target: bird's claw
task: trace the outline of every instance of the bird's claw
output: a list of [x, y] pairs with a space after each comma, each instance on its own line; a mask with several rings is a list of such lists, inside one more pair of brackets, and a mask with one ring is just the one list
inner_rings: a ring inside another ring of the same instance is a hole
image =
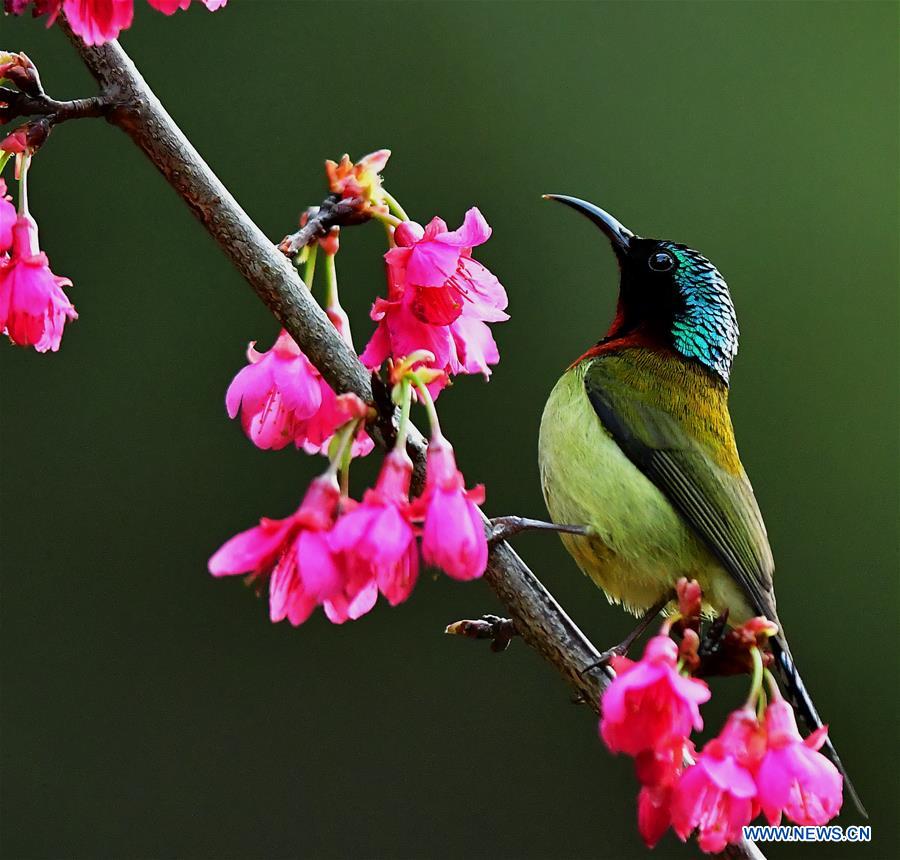
[[589, 526], [563, 524], [559, 524], [517, 516], [504, 516], [491, 519], [491, 530], [488, 535], [488, 543], [492, 546], [525, 531], [539, 530], [573, 534], [584, 536], [589, 536], [593, 532]]

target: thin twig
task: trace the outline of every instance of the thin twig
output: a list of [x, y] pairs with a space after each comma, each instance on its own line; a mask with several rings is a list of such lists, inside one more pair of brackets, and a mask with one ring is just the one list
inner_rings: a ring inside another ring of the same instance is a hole
[[101, 96], [63, 101], [56, 100], [44, 94], [34, 95], [0, 86], [0, 103], [2, 107], [4, 122], [21, 117], [40, 116], [46, 118], [55, 124], [75, 119], [103, 117], [113, 106]]
[[[337, 392], [353, 392], [377, 408], [380, 416], [370, 431], [377, 444], [389, 447], [395, 431], [395, 414], [381, 382], [371, 377], [312, 298], [288, 260], [253, 222], [185, 137], [117, 42], [91, 47], [84, 45], [61, 20], [61, 24], [101, 89], [101, 97], [112, 105], [104, 117], [127, 133], [195, 214], [239, 272]], [[595, 711], [599, 711], [599, 696], [612, 677], [606, 668], [595, 666], [601, 655], [507, 542], [492, 546], [485, 577], [507, 610], [522, 639], [553, 665]], [[416, 465], [414, 486], [421, 487], [424, 474], [425, 441], [419, 432], [411, 427], [407, 446]], [[751, 844], [738, 847], [731, 857], [762, 858]], [[491, 527], [485, 517], [485, 531]]]
[[278, 246], [279, 250], [289, 258], [293, 258], [303, 247], [326, 235], [333, 227], [348, 226], [361, 223], [370, 220], [370, 216], [362, 210], [359, 201], [342, 199], [337, 195], [329, 195], [321, 205], [310, 210], [307, 222], [297, 231], [284, 237]]
[[491, 649], [495, 652], [502, 652], [508, 647], [512, 638], [519, 635], [512, 620], [494, 615], [484, 615], [478, 620], [461, 620], [448, 625], [445, 630], [446, 634], [478, 639], [492, 639]]

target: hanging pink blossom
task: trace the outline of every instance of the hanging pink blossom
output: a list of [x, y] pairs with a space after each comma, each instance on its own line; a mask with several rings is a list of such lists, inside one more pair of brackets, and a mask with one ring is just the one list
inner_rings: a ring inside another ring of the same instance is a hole
[[[4, 0], [4, 8], [9, 14], [22, 15], [31, 4], [34, 17], [47, 15], [47, 26], [52, 25], [62, 10], [75, 33], [88, 45], [100, 45], [117, 38], [121, 31], [131, 26], [134, 13], [134, 0]], [[187, 9], [191, 0], [147, 0], [152, 7], [168, 15], [180, 9]], [[227, 0], [200, 0], [208, 10], [214, 11], [226, 5]]]
[[490, 228], [477, 208], [472, 208], [466, 214], [462, 227], [452, 233], [441, 219], [435, 218], [424, 228], [413, 222], [404, 222], [395, 229], [396, 247], [387, 252], [388, 298], [377, 298], [370, 315], [379, 325], [360, 358], [367, 367], [375, 370], [389, 357], [397, 360], [419, 349], [426, 349], [434, 355], [433, 365], [447, 374], [429, 387], [435, 395], [451, 376], [459, 373], [491, 375], [490, 365], [499, 362], [499, 351], [486, 323], [508, 320], [506, 292], [495, 276], [471, 257], [472, 247], [483, 243], [490, 235]]
[[318, 411], [323, 401], [318, 373], [287, 332], [282, 330], [272, 348], [264, 353], [257, 352], [254, 342], [249, 345], [247, 355], [250, 363], [235, 376], [226, 393], [226, 406], [229, 417], [233, 419], [240, 413], [242, 425], [246, 434], [256, 446], [265, 449], [280, 449], [293, 442], [301, 435], [300, 426]]
[[635, 768], [637, 777], [642, 786], [638, 795], [638, 829], [643, 840], [650, 849], [657, 844], [671, 824], [671, 807], [674, 790], [683, 771], [685, 754], [693, 756], [694, 749], [690, 739], [678, 739], [666, 741], [657, 748], [642, 751], [635, 758]]
[[484, 489], [480, 485], [466, 492], [464, 477], [457, 468], [452, 445], [439, 435], [429, 443], [427, 454], [426, 482], [423, 494], [414, 504], [417, 515], [424, 518], [422, 533], [422, 557], [425, 562], [439, 567], [452, 577], [459, 580], [470, 580], [482, 576], [486, 567], [488, 551], [484, 525], [477, 506], [484, 501]]
[[436, 216], [425, 228], [414, 222], [404, 222], [395, 229], [394, 239], [397, 246], [386, 253], [387, 264], [404, 274], [406, 288], [414, 291], [413, 312], [421, 321], [436, 325], [449, 325], [464, 313], [473, 318], [494, 322], [509, 319], [504, 310], [508, 302], [505, 291], [495, 276], [485, 267], [471, 257], [472, 249], [486, 242], [491, 234], [491, 229], [478, 209], [474, 207], [467, 211], [462, 227], [450, 232], [445, 222]]
[[703, 725], [698, 706], [710, 698], [709, 688], [703, 681], [681, 676], [677, 670], [678, 648], [674, 641], [664, 634], [649, 639], [642, 659], [638, 662], [619, 660], [615, 663], [617, 675], [603, 694], [602, 705], [601, 736], [611, 751], [636, 755], [644, 750], [657, 748], [669, 741], [687, 738], [693, 729], [700, 730]]
[[[63, 9], [73, 31], [88, 45], [99, 45], [117, 38], [121, 31], [130, 27], [133, 17], [133, 0], [64, 0]], [[52, 12], [50, 16], [55, 17], [56, 12]]]
[[171, 15], [180, 10], [185, 10], [190, 6], [191, 0], [147, 0], [152, 7], [166, 15]]
[[359, 573], [360, 578], [375, 581], [379, 590], [393, 606], [408, 599], [418, 576], [418, 554], [414, 531], [409, 520], [409, 490], [413, 467], [412, 463], [405, 451], [394, 450], [386, 456], [375, 488], [366, 491], [363, 501], [339, 519], [332, 533], [332, 547], [341, 554], [348, 569]]
[[696, 763], [684, 771], [675, 790], [671, 811], [673, 830], [684, 842], [697, 829], [699, 846], [705, 853], [719, 853], [729, 844], [738, 843], [742, 837], [742, 829], [758, 814], [757, 790], [751, 770], [758, 762], [763, 750], [763, 735], [753, 710], [742, 709], [732, 713], [719, 736], [708, 743], [698, 757]]
[[370, 609], [374, 601], [356, 600], [369, 584], [357, 581], [346, 571], [331, 546], [329, 533], [333, 525], [340, 495], [336, 480], [330, 475], [315, 479], [311, 484], [298, 511], [283, 520], [262, 519], [259, 525], [238, 534], [225, 543], [208, 561], [211, 575], [220, 576], [251, 573], [256, 578], [269, 577], [270, 618], [274, 623], [287, 618], [295, 627], [306, 620], [318, 604], [322, 605], [330, 619], [339, 623], [347, 617], [357, 617]]
[[75, 310], [62, 288], [71, 285], [71, 280], [57, 276], [50, 270], [48, 258], [38, 248], [37, 223], [28, 215], [19, 215], [12, 228], [11, 255], [5, 258], [0, 257], [0, 330], [7, 334], [13, 343], [23, 346], [34, 346], [37, 352], [55, 351], [59, 349], [65, 323], [78, 317]]
[[[226, 393], [226, 407], [229, 417], [234, 418], [240, 414], [242, 426], [249, 439], [259, 448], [278, 450], [292, 443], [309, 451], [325, 453], [337, 428], [357, 415], [353, 414], [353, 404], [346, 398], [339, 398], [286, 331], [282, 330], [272, 348], [262, 354], [255, 349], [255, 342], [250, 344], [247, 355], [250, 363], [235, 376]], [[373, 445], [362, 426], [353, 445], [353, 456], [360, 456], [371, 451]]]
[[[321, 405], [315, 414], [308, 420], [299, 425], [295, 443], [309, 454], [318, 453], [327, 456], [336, 430], [352, 418], [360, 418], [365, 416], [365, 407], [360, 415], [360, 399], [354, 395], [350, 394], [337, 395], [320, 375], [318, 381], [321, 397]], [[374, 443], [362, 423], [356, 433], [351, 446], [352, 457], [364, 457], [374, 449]]]
[[822, 727], [804, 740], [798, 731], [793, 708], [779, 696], [769, 704], [765, 714], [766, 750], [756, 774], [756, 780], [760, 804], [770, 824], [779, 824], [783, 813], [793, 822], [800, 825], [823, 825], [839, 813], [842, 803], [842, 776], [833, 763], [818, 751], [827, 738], [827, 728]]
[[[180, 10], [185, 10], [191, 5], [191, 0], [147, 0], [152, 7], [166, 15], [171, 15]], [[210, 11], [214, 11], [226, 5], [227, 0], [198, 0]]]

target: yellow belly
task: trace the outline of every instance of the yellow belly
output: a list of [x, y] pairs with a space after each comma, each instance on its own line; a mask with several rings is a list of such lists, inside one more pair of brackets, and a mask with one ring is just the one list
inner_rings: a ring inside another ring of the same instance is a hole
[[682, 576], [699, 580], [709, 609], [717, 612], [727, 607], [739, 618], [752, 615], [736, 585], [702, 543], [698, 541], [660, 491], [628, 459], [602, 425], [587, 396], [583, 383], [584, 363], [563, 375], [553, 390], [544, 411], [540, 428], [539, 457], [542, 488], [547, 507], [553, 522], [591, 526], [596, 535], [589, 537], [561, 534], [562, 541], [582, 571], [604, 591], [611, 602], [618, 603], [638, 615], [662, 599]]

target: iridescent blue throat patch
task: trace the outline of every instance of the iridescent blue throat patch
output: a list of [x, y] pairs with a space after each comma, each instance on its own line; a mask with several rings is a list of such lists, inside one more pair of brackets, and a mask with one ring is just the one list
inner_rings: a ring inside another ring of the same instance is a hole
[[673, 277], [681, 293], [682, 306], [675, 314], [672, 331], [675, 348], [684, 356], [696, 359], [715, 372], [728, 383], [733, 359], [737, 352], [739, 332], [735, 311], [726, 282], [721, 274], [708, 259], [685, 246], [672, 243], [667, 246], [680, 263]]

